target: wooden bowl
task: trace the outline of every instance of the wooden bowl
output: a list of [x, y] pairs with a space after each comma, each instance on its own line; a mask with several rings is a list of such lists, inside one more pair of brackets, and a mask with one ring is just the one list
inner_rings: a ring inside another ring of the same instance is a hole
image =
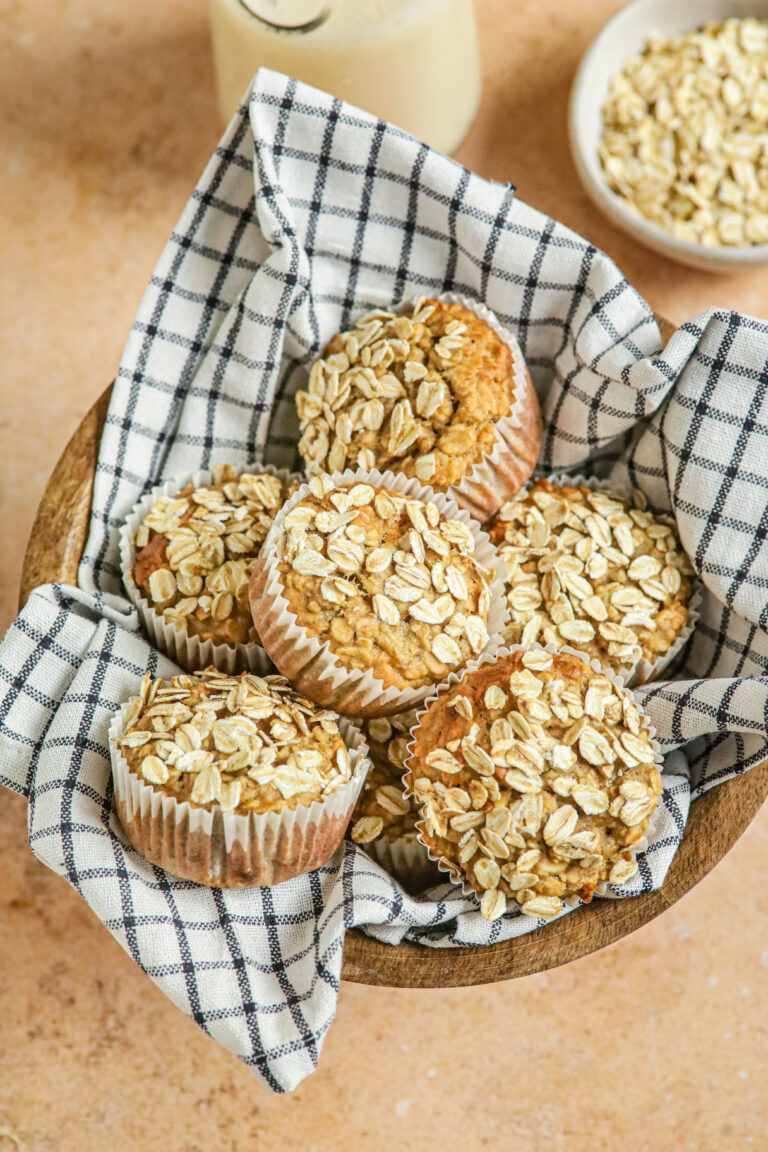
[[[356, 930], [347, 931], [344, 945], [342, 978], [370, 985], [404, 987], [454, 987], [501, 981], [550, 969], [582, 957], [622, 938], [673, 905], [718, 863], [748, 826], [768, 794], [768, 761], [718, 786], [693, 803], [683, 839], [661, 890], [618, 901], [599, 900], [527, 935], [494, 945], [449, 950], [428, 948], [406, 943], [394, 947], [378, 942]], [[40, 503], [24, 561], [19, 604], [23, 604], [35, 586], [52, 581], [76, 585], [77, 569], [86, 539], [98, 449], [111, 389], [103, 394], [78, 427], [54, 469]], [[660, 322], [663, 336], [667, 336], [672, 326]]]

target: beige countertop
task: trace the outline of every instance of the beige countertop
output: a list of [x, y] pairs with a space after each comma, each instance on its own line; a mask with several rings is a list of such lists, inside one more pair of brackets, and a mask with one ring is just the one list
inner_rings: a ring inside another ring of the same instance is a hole
[[[661, 918], [609, 949], [558, 970], [506, 984], [452, 991], [384, 990], [344, 984], [318, 1072], [289, 1097], [270, 1097], [246, 1069], [178, 1012], [129, 959], [73, 891], [35, 860], [26, 846], [25, 804], [3, 792], [0, 807], [2, 982], [0, 986], [0, 1152], [94, 1152], [108, 1146], [119, 1152], [280, 1152], [289, 1146], [312, 1152], [347, 1152], [363, 1143], [372, 1150], [420, 1150], [437, 1141], [441, 1152], [520, 1149], [530, 1152], [609, 1152], [623, 1144], [634, 1152], [722, 1152], [765, 1147], [768, 1042], [768, 812], [766, 808], [715, 872]], [[140, 297], [154, 263], [221, 131], [214, 105], [205, 0], [58, 0], [0, 0], [3, 28], [3, 154], [5, 286], [2, 331], [0, 626], [12, 619], [24, 546], [45, 480], [76, 423], [113, 376]], [[724, 278], [687, 270], [648, 253], [597, 215], [578, 184], [566, 147], [567, 92], [581, 52], [619, 2], [596, 0], [587, 5], [551, 0], [478, 0], [485, 74], [482, 111], [457, 157], [483, 175], [516, 184], [520, 198], [557, 217], [607, 251], [654, 308], [677, 323], [714, 304], [763, 315], [768, 312], [768, 271]]]

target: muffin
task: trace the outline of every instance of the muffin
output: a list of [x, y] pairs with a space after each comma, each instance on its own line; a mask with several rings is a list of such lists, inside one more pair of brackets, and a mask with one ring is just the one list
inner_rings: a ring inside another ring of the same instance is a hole
[[352, 816], [348, 837], [361, 846], [410, 892], [417, 892], [439, 880], [439, 874], [417, 836], [418, 805], [404, 793], [403, 777], [410, 729], [416, 722], [416, 710], [410, 710], [401, 714], [364, 721], [361, 726], [369, 748], [371, 767]]
[[282, 676], [229, 675], [210, 668], [195, 675], [179, 675], [166, 682], [144, 675], [139, 696], [123, 708], [110, 730], [117, 811], [131, 843], [142, 856], [179, 877], [221, 887], [274, 884], [320, 866], [331, 856], [341, 841], [365, 774], [364, 741], [353, 725], [303, 699]]
[[[278, 511], [298, 482], [264, 471], [237, 471], [225, 464], [210, 473], [211, 483], [185, 485], [178, 493], [160, 495], [140, 519], [134, 535], [126, 583], [157, 643], [190, 670], [213, 658], [212, 646], [236, 647], [259, 644], [248, 602], [248, 584], [252, 565]], [[241, 656], [240, 667], [247, 662]]]
[[[404, 710], [454, 670], [459, 669], [486, 647], [495, 570], [482, 563], [475, 550], [482, 540], [485, 560], [497, 561], [485, 537], [466, 520], [449, 515], [453, 506], [442, 496], [443, 510], [433, 500], [417, 498], [390, 485], [377, 486], [364, 480], [335, 484], [328, 476], [314, 477], [282, 511], [254, 570], [251, 588], [251, 606], [255, 623], [267, 651], [280, 671], [312, 699], [348, 714], [367, 716], [379, 713], [385, 692], [388, 712]], [[352, 706], [332, 693], [326, 695], [322, 677], [332, 673], [347, 685], [368, 676], [369, 698]]]
[[508, 900], [515, 900], [524, 914], [547, 920], [561, 913], [568, 896], [589, 901], [599, 883], [623, 884], [638, 870], [631, 851], [644, 834], [663, 789], [650, 732], [629, 691], [571, 652], [550, 652], [537, 646], [508, 653], [473, 670], [431, 702], [419, 716], [408, 758], [407, 785], [419, 804], [423, 819], [419, 824], [420, 838], [443, 869], [481, 894], [481, 914], [491, 921], [504, 913]]
[[421, 298], [410, 312], [398, 314], [378, 310], [363, 317], [351, 331], [337, 333], [311, 369], [308, 390], [297, 393], [296, 401], [302, 435], [299, 446], [308, 475], [339, 472], [347, 468], [393, 470], [442, 491], [452, 487], [455, 500], [482, 520], [489, 516], [528, 479], [536, 463], [541, 441], [541, 414], [519, 349], [511, 334], [503, 333], [483, 307], [488, 321], [460, 303]]
[[558, 484], [542, 478], [500, 509], [488, 531], [505, 562], [509, 617], [504, 638], [510, 643], [573, 644], [632, 684], [653, 679], [677, 652], [689, 632], [689, 611], [693, 588], [693, 570], [672, 526], [655, 518], [646, 510], [643, 495], [637, 491], [634, 506], [620, 496], [581, 485]]

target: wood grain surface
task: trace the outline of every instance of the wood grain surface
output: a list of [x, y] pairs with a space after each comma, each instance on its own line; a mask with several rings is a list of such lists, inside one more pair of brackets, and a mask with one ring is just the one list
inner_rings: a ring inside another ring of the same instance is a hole
[[[507, 980], [554, 968], [593, 952], [624, 937], [669, 908], [705, 876], [729, 850], [750, 823], [768, 794], [768, 761], [741, 776], [712, 789], [693, 804], [684, 836], [662, 889], [638, 897], [614, 901], [602, 899], [528, 935], [493, 945], [448, 951], [404, 943], [396, 947], [380, 943], [356, 930], [347, 931], [344, 948], [342, 978], [367, 985], [423, 988], [458, 987]], [[77, 569], [87, 535], [93, 481], [100, 439], [112, 388], [105, 391], [76, 430], [55, 467], [41, 500], [25, 557], [20, 590], [20, 605], [38, 584], [55, 581], [73, 585], [77, 583]], [[666, 341], [673, 327], [660, 318], [662, 337]]]

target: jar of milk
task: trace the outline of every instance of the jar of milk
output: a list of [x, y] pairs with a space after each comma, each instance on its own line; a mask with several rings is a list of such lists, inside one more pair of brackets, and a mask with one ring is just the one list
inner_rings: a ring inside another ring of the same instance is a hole
[[479, 103], [481, 83], [474, 0], [209, 0], [213, 47], [220, 108], [227, 121], [233, 115], [255, 71], [263, 65], [324, 90], [402, 128], [446, 154], [456, 150], [473, 120]]

